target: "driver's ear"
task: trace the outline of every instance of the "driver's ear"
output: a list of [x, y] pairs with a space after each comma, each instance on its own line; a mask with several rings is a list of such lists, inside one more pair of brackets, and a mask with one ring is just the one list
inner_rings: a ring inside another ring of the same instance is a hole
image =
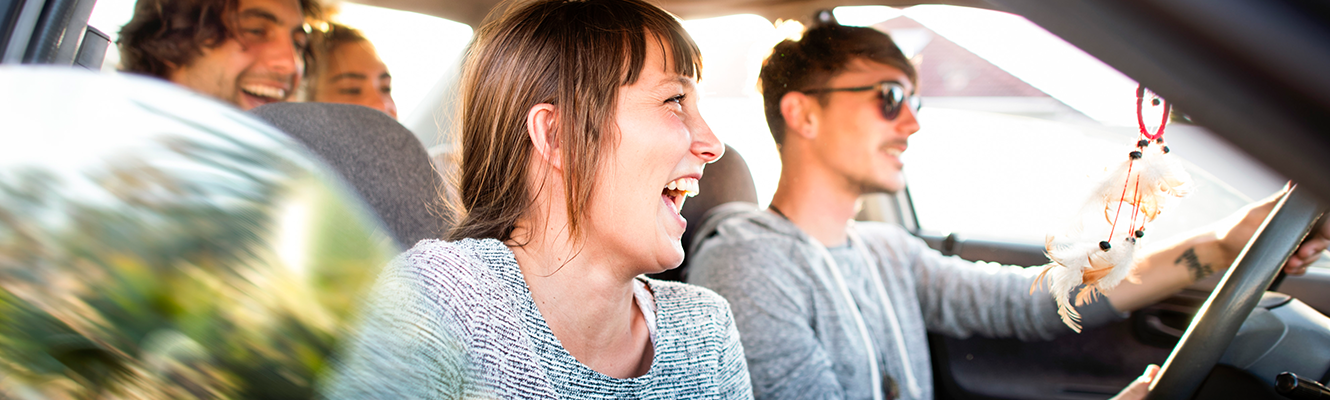
[[526, 126], [529, 137], [533, 144], [534, 149], [543, 160], [556, 170], [562, 171], [562, 160], [557, 129], [558, 123], [557, 109], [551, 104], [543, 103], [534, 106], [528, 111]]
[[786, 126], [786, 134], [787, 138], [792, 134], [811, 140], [817, 136], [817, 128], [819, 121], [819, 116], [815, 111], [820, 108], [815, 99], [801, 92], [790, 91], [781, 97], [780, 110]]

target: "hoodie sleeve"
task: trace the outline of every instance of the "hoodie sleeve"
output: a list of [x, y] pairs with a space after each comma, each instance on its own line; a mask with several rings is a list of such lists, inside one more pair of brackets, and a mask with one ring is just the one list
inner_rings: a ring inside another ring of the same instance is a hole
[[[922, 240], [897, 227], [879, 226], [876, 230], [892, 230], [881, 234], [887, 240], [886, 246], [893, 249], [914, 276], [918, 298], [928, 330], [963, 339], [975, 334], [999, 338], [1017, 338], [1023, 340], [1048, 340], [1058, 335], [1072, 331], [1062, 323], [1056, 312], [1056, 306], [1046, 288], [1037, 288], [1032, 295], [1030, 290], [1039, 269], [984, 262], [972, 262], [953, 256], [945, 256], [930, 247]], [[1077, 308], [1082, 315], [1085, 327], [1097, 326], [1123, 318], [1104, 298], [1100, 297], [1091, 303]]]

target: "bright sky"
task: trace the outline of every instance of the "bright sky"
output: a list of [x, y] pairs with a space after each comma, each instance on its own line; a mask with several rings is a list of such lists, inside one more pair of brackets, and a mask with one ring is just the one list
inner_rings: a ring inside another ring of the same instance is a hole
[[1122, 98], [1133, 99], [1137, 83], [1086, 53], [1020, 16], [991, 10], [939, 5], [925, 5], [900, 10], [882, 6], [837, 7], [833, 12], [839, 22], [846, 25], [868, 26], [902, 15], [911, 18], [988, 61], [1101, 123], [1117, 126], [1136, 126], [1134, 103]]
[[1137, 83], [1093, 57], [1025, 19], [1016, 15], [995, 11], [951, 6], [930, 5], [913, 7], [903, 10], [904, 15], [917, 21], [952, 41], [1073, 108], [1104, 124], [1118, 126], [1135, 126], [1135, 91]]

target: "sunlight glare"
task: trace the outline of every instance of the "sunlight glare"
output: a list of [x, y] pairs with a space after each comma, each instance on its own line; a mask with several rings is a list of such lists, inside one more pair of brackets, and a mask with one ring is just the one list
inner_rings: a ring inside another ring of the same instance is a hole
[[1135, 96], [1136, 82], [1088, 54], [1022, 17], [1002, 12], [953, 6], [926, 5], [904, 9], [904, 15], [924, 25], [950, 40], [1073, 108], [1104, 124], [1119, 126], [1135, 126]]
[[702, 50], [704, 70], [701, 86], [703, 95], [699, 101], [703, 117], [718, 137], [744, 157], [753, 176], [758, 195], [758, 205], [765, 206], [774, 192], [779, 176], [780, 164], [775, 145], [765, 122], [761, 95], [757, 88], [757, 80], [761, 63], [771, 52], [771, 48], [780, 41], [802, 33], [802, 26], [797, 21], [780, 23], [780, 29], [761, 16], [745, 14], [697, 20], [684, 21], [683, 25]]
[[901, 10], [885, 6], [841, 6], [833, 9], [832, 13], [836, 19], [841, 25], [848, 26], [860, 26], [867, 27], [902, 15]]
[[338, 5], [340, 12], [329, 19], [360, 30], [374, 45], [393, 77], [393, 98], [397, 105], [401, 122], [411, 120], [414, 112], [429, 112], [424, 110], [418, 110], [418, 106], [430, 106], [435, 102], [424, 101], [430, 90], [452, 64], [460, 62], [461, 54], [471, 37], [473, 31], [468, 25], [428, 15], [352, 3], [343, 2]]
[[311, 211], [309, 205], [310, 192], [304, 189], [303, 193], [297, 193], [280, 206], [277, 219], [276, 237], [274, 241], [275, 251], [282, 264], [295, 274], [304, 278], [308, 268], [308, 253], [310, 245]]
[[777, 20], [774, 24], [776, 32], [771, 41], [772, 46], [784, 40], [791, 40], [796, 41], [801, 39], [805, 26], [797, 20]]

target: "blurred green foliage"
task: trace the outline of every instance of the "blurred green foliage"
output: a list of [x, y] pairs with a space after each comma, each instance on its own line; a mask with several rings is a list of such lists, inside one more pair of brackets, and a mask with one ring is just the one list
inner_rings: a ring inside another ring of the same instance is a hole
[[314, 397], [315, 379], [323, 372], [361, 292], [397, 249], [339, 191], [284, 153], [232, 141], [194, 141], [175, 137], [158, 141], [157, 153], [145, 152], [107, 161], [102, 169], [82, 171], [78, 179], [64, 179], [40, 167], [0, 173], [0, 398], [189, 398], [303, 399]]

